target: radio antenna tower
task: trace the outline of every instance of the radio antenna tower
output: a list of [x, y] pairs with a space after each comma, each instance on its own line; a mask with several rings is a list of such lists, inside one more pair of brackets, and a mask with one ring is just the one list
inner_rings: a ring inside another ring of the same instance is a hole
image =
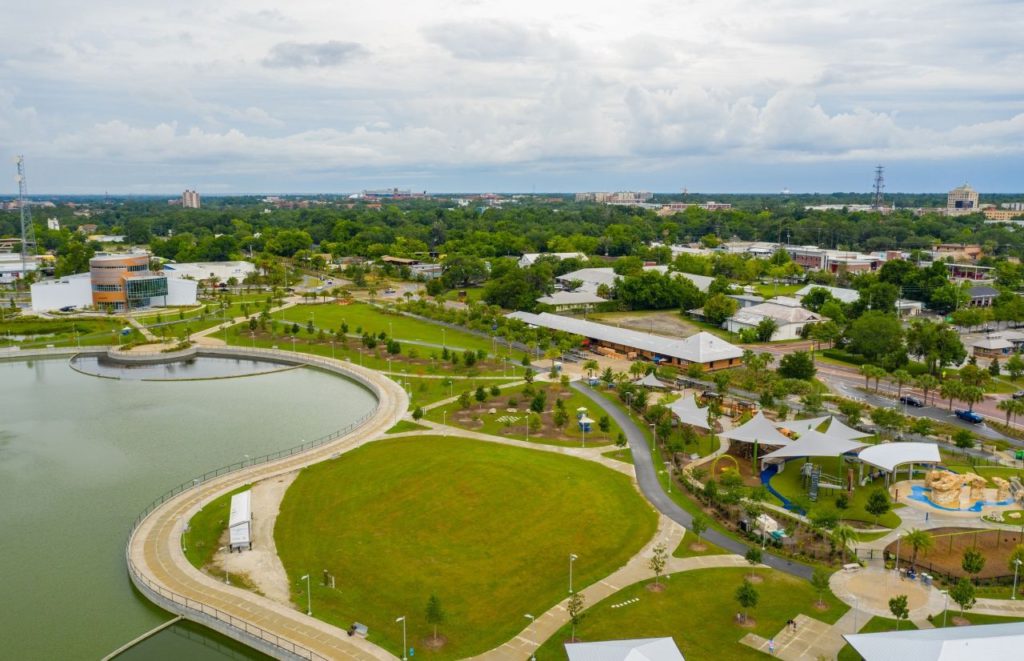
[[18, 155], [15, 160], [17, 168], [16, 180], [19, 188], [19, 202], [21, 230], [22, 279], [27, 275], [30, 258], [35, 255], [37, 245], [35, 236], [34, 227], [31, 219], [30, 204], [27, 191], [27, 181], [25, 173], [24, 159], [23, 155]]
[[883, 191], [885, 187], [884, 180], [884, 168], [881, 164], [875, 167], [874, 191], [872, 205], [873, 209], [877, 210], [881, 210], [883, 206]]

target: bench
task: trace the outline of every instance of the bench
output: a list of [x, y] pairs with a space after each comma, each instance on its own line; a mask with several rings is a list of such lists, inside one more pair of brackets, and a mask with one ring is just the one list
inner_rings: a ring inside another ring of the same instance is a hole
[[852, 571], [856, 571], [862, 568], [859, 563], [848, 563], [843, 566], [843, 570], [848, 572]]
[[368, 627], [363, 624], [358, 622], [354, 622], [350, 627], [347, 632], [349, 636], [357, 636], [365, 639], [368, 635]]

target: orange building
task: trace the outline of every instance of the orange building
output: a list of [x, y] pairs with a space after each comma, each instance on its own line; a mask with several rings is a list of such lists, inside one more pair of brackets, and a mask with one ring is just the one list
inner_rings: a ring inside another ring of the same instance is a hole
[[164, 275], [152, 272], [149, 265], [149, 255], [144, 253], [128, 255], [104, 255], [93, 257], [90, 261], [90, 275], [93, 305], [98, 308], [119, 311], [126, 311], [142, 307], [147, 307], [155, 302], [161, 304], [165, 303], [168, 290], [167, 279]]

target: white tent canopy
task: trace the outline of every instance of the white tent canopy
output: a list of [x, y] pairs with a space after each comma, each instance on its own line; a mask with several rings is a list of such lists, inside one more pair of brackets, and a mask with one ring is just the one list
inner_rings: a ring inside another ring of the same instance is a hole
[[707, 413], [709, 407], [702, 408], [697, 404], [695, 396], [691, 394], [689, 397], [685, 397], [678, 400], [669, 405], [670, 410], [682, 423], [710, 430]]
[[832, 436], [828, 434], [812, 430], [803, 433], [797, 440], [775, 451], [764, 456], [764, 460], [775, 459], [781, 459], [799, 457], [837, 457], [864, 447], [865, 443], [860, 443]]
[[831, 416], [825, 416], [821, 417], [800, 420], [784, 421], [776, 423], [776, 427], [788, 429], [797, 433], [802, 434], [809, 431], [814, 430], [824, 422]]
[[230, 550], [252, 548], [251, 529], [251, 489], [232, 496], [230, 505], [229, 528]]
[[1019, 658], [1024, 645], [1024, 622], [1002, 624], [913, 630], [865, 634], [845, 634], [844, 637], [857, 652], [868, 661], [905, 661], [910, 658], [919, 661], [975, 661], [979, 659], [1006, 659]]
[[846, 440], [852, 440], [869, 437], [871, 434], [859, 431], [848, 426], [842, 422], [837, 418], [833, 417], [825, 433], [834, 438], [842, 438]]
[[936, 464], [940, 462], [940, 456], [938, 446], [934, 443], [912, 442], [895, 442], [869, 446], [860, 452], [859, 457], [862, 462], [875, 466], [888, 472], [893, 472], [897, 466], [910, 463], [931, 464]]
[[652, 388], [659, 388], [664, 389], [669, 387], [668, 385], [657, 378], [653, 372], [633, 382], [636, 385]]
[[721, 433], [720, 437], [734, 441], [776, 446], [783, 446], [793, 443], [791, 439], [778, 431], [775, 423], [766, 418], [762, 412], [758, 412], [751, 420], [737, 428]]

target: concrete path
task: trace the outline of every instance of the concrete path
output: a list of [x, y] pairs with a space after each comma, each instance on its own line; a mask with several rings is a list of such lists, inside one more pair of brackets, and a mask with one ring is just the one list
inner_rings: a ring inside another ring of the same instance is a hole
[[[579, 382], [572, 382], [572, 387], [590, 397], [616, 422], [626, 435], [632, 454], [638, 482], [642, 492], [655, 508], [683, 526], [688, 528], [692, 523], [692, 516], [673, 501], [663, 490], [658, 480], [651, 449], [645, 436], [628, 415], [585, 385]], [[765, 552], [763, 556], [765, 565], [801, 578], [809, 579], [812, 573], [810, 566]], [[707, 540], [720, 547], [741, 556], [745, 555], [750, 546], [710, 528], [704, 535]]]
[[[190, 335], [190, 339], [197, 344], [201, 346], [222, 346], [226, 344], [224, 340], [214, 337], [216, 333], [221, 331], [224, 325], [234, 325], [245, 321], [249, 318], [245, 316], [240, 316], [227, 320], [223, 321], [209, 328], [198, 331]], [[297, 305], [301, 302], [290, 298], [283, 304], [269, 310], [270, 315]]]
[[[368, 383], [379, 393], [379, 405], [369, 420], [350, 433], [319, 447], [272, 462], [246, 468], [201, 483], [170, 498], [150, 512], [134, 530], [129, 540], [127, 555], [130, 577], [147, 597], [166, 608], [215, 627], [248, 644], [270, 641], [279, 650], [296, 649], [300, 656], [319, 659], [394, 659], [388, 652], [364, 640], [350, 637], [343, 630], [308, 616], [292, 607], [223, 583], [197, 570], [188, 563], [181, 548], [182, 527], [204, 504], [240, 485], [276, 477], [327, 459], [376, 439], [403, 417], [408, 404], [406, 394], [397, 384], [376, 372], [339, 361], [316, 360], [322, 364], [331, 364]], [[280, 352], [283, 356], [294, 359], [299, 357]]]
[[770, 640], [749, 632], [739, 642], [765, 654], [771, 654], [787, 661], [802, 661], [811, 659], [834, 658], [845, 643], [841, 635], [834, 631], [834, 627], [806, 615], [800, 614], [794, 620], [797, 626], [795, 630], [787, 626]]

